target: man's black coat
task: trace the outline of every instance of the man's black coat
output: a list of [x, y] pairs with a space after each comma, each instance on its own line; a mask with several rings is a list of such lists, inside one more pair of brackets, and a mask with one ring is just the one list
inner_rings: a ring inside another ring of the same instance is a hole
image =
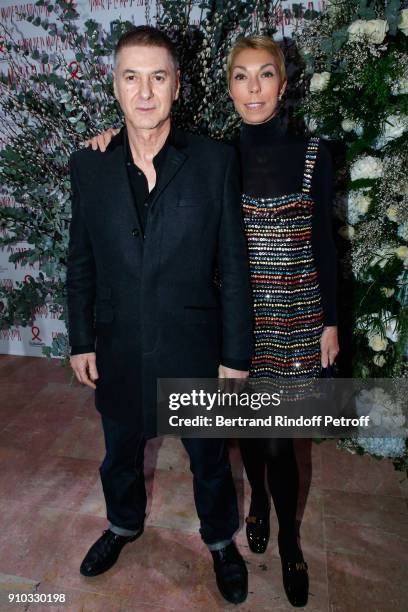
[[[67, 270], [67, 286], [70, 344], [76, 347], [95, 343], [97, 370], [96, 407], [100, 412], [118, 420], [134, 424], [149, 437], [156, 433], [156, 378], [216, 377], [219, 364], [234, 366], [249, 360], [252, 352], [252, 312], [248, 260], [242, 221], [240, 197], [239, 164], [233, 147], [206, 138], [174, 130], [173, 144], [169, 146], [149, 210], [144, 236], [139, 222], [126, 171], [122, 133], [113, 138], [106, 153], [86, 149], [75, 152], [71, 157], [72, 215]], [[214, 281], [216, 268], [219, 274], [220, 289]]]

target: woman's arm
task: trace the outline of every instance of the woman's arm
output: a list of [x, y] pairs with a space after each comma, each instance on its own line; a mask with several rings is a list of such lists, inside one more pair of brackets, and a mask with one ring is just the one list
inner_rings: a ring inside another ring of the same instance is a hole
[[332, 230], [332, 214], [333, 174], [332, 163], [330, 154], [324, 143], [320, 143], [313, 175], [311, 193], [315, 203], [312, 227], [312, 246], [320, 287], [324, 317], [324, 328], [321, 340], [321, 359], [323, 368], [332, 363], [339, 352], [337, 328], [337, 262]]

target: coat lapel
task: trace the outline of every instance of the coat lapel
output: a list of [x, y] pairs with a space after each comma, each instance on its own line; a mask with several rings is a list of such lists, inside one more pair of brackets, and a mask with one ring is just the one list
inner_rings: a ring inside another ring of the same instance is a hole
[[164, 162], [156, 184], [155, 191], [151, 201], [151, 206], [152, 208], [162, 193], [183, 165], [187, 158], [187, 155], [182, 151], [177, 148], [174, 144], [170, 144], [165, 156]]
[[[118, 203], [117, 213], [122, 215], [128, 226], [137, 227], [142, 237], [143, 233], [139, 217], [135, 205], [126, 169], [124, 147], [124, 134], [122, 129], [119, 134], [112, 139], [107, 151], [103, 156], [106, 169], [103, 175], [104, 179], [101, 186], [104, 196]], [[185, 151], [186, 145], [186, 134], [174, 128], [171, 139], [156, 185], [150, 206], [153, 207], [160, 196], [181, 168], [188, 157]]]
[[132, 228], [137, 228], [142, 237], [143, 233], [138, 213], [137, 212], [127, 173], [123, 144], [123, 136], [122, 131], [113, 138], [109, 146], [107, 153], [103, 153], [106, 170], [103, 174], [104, 179], [101, 186], [104, 196], [117, 203], [116, 214], [121, 216], [127, 227]]

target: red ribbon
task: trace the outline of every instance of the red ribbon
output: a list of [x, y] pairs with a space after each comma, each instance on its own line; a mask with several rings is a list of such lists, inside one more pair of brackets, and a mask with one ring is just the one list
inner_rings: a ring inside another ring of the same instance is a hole
[[80, 64], [75, 60], [73, 60], [69, 63], [68, 68], [71, 69], [70, 76], [69, 78], [72, 79], [78, 79], [79, 77], [77, 76], [80, 70]]
[[40, 329], [38, 328], [40, 327], [34, 326], [31, 328], [32, 332], [32, 340], [37, 340], [42, 341], [39, 335], [40, 333]]

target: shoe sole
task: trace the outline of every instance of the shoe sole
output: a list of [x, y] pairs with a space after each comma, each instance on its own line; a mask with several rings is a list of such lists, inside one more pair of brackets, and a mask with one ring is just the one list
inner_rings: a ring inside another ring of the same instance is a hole
[[218, 580], [216, 578], [216, 582], [219, 590], [224, 599], [229, 602], [234, 604], [238, 604], [242, 603], [247, 599], [248, 593], [248, 582], [247, 580], [246, 587], [246, 591], [242, 596], [242, 597], [234, 599], [230, 599], [225, 593], [220, 585]]
[[86, 577], [94, 577], [104, 573], [113, 567], [116, 563], [123, 549], [126, 544], [131, 543], [138, 539], [142, 535], [144, 531], [144, 527], [142, 527], [140, 532], [133, 537], [127, 542], [124, 545], [113, 562], [108, 565], [103, 567], [104, 568], [97, 571], [87, 571], [81, 568], [80, 569], [80, 574]]

